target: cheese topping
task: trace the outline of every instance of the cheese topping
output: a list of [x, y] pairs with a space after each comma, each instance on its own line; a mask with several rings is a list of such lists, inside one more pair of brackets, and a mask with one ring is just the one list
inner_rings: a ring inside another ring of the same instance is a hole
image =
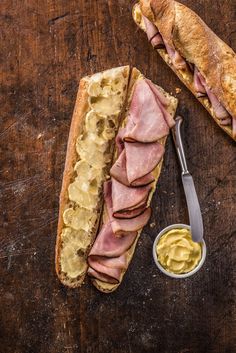
[[119, 122], [119, 116], [124, 102], [127, 82], [127, 77], [125, 77], [123, 68], [117, 68], [93, 75], [88, 82], [88, 96], [89, 109], [86, 113], [83, 133], [77, 138], [76, 145], [76, 149], [78, 157], [74, 167], [74, 178], [68, 188], [68, 193], [69, 203], [63, 214], [64, 227], [61, 236], [62, 241], [61, 258], [61, 270], [68, 278], [75, 279], [86, 271], [87, 266], [85, 254], [90, 244], [91, 238], [91, 234], [96, 224], [99, 214], [98, 205], [105, 175], [105, 168], [111, 160], [112, 156], [110, 149], [110, 142], [114, 137], [118, 128]]

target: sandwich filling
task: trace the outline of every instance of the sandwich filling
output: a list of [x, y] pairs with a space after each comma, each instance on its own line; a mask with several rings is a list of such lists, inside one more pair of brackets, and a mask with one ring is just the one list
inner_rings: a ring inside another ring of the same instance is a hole
[[128, 265], [128, 258], [129, 250], [135, 242], [137, 238], [139, 230], [143, 228], [148, 222], [151, 215], [151, 210], [148, 204], [150, 194], [154, 186], [153, 184], [154, 180], [153, 172], [161, 162], [164, 154], [164, 149], [163, 142], [169, 133], [169, 129], [175, 124], [174, 120], [167, 109], [170, 102], [154, 84], [150, 81], [142, 78], [137, 81], [135, 85], [130, 106], [127, 115], [125, 126], [119, 129], [116, 140], [117, 159], [110, 171], [111, 179], [104, 183], [104, 195], [106, 212], [108, 216], [107, 219], [103, 219], [103, 223], [88, 257], [88, 261], [89, 267], [88, 274], [92, 277], [105, 283], [114, 284], [120, 283], [122, 276]]

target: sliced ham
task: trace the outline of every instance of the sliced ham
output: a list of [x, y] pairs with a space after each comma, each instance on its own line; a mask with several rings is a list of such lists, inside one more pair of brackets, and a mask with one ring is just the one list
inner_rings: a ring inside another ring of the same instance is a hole
[[188, 66], [184, 58], [180, 55], [178, 51], [174, 49], [166, 42], [164, 38], [163, 39], [164, 43], [168, 54], [174, 67], [178, 70], [185, 70], [189, 67]]
[[119, 283], [121, 278], [122, 271], [126, 269], [127, 267], [127, 256], [126, 254], [122, 254], [121, 256], [113, 258], [109, 258], [101, 256], [91, 255], [88, 258], [88, 263], [90, 267], [93, 271], [89, 271], [89, 274], [98, 279], [109, 283]]
[[152, 38], [151, 43], [154, 49], [160, 49], [165, 48], [165, 47], [162, 37], [160, 33], [159, 33], [155, 35], [156, 36]]
[[168, 54], [173, 64], [176, 69], [184, 69], [184, 71], [188, 67], [186, 62], [176, 49], [174, 49], [170, 46], [167, 43], [161, 35], [156, 26], [144, 16], [143, 17], [143, 18], [148, 38], [152, 45], [155, 49], [162, 48], [166, 48]]
[[146, 31], [148, 38], [149, 41], [151, 41], [159, 32], [157, 28], [147, 17], [143, 16], [144, 23], [145, 25]]
[[127, 186], [129, 186], [130, 185], [127, 177], [126, 162], [126, 153], [124, 149], [119, 156], [115, 163], [112, 167], [110, 171], [110, 175], [115, 179], [121, 183]]
[[130, 219], [135, 218], [142, 214], [146, 209], [146, 204], [144, 201], [143, 204], [133, 209], [118, 211], [120, 212], [113, 213], [113, 216], [118, 219]]
[[158, 88], [158, 87], [149, 80], [146, 80], [149, 85], [155, 96], [155, 98], [160, 107], [167, 124], [170, 127], [168, 128], [172, 128], [175, 124], [175, 121], [173, 117], [171, 115], [166, 109], [166, 108], [169, 104], [169, 101], [164, 95]]
[[112, 167], [110, 171], [110, 175], [118, 181], [123, 184], [127, 186], [143, 186], [151, 184], [155, 179], [151, 172], [150, 173], [142, 177], [135, 180], [130, 184], [127, 177], [126, 160], [126, 152], [124, 149], [115, 163]]
[[206, 91], [204, 85], [202, 84], [200, 75], [201, 75], [198, 70], [196, 66], [194, 68], [194, 86], [197, 93], [197, 97], [201, 97], [206, 96]]
[[121, 269], [125, 269], [127, 266], [127, 258], [125, 254], [122, 254], [118, 257], [108, 257], [104, 256], [92, 255], [90, 254], [88, 258], [88, 262], [90, 266], [91, 267], [97, 271], [103, 273], [106, 271], [102, 270], [104, 267], [111, 269], [115, 269], [116, 270]]
[[230, 118], [225, 118], [227, 119], [222, 119], [221, 118], [220, 123], [222, 126], [226, 126], [231, 125], [232, 121], [232, 119]]
[[221, 119], [225, 119], [229, 117], [230, 116], [226, 109], [224, 108], [217, 98], [210, 89], [206, 86], [206, 91], [209, 99], [212, 105], [212, 107], [217, 118], [221, 120]]
[[139, 80], [135, 87], [131, 104], [129, 112], [129, 116], [125, 134], [124, 139], [126, 141], [132, 142], [135, 141], [146, 143], [154, 142], [163, 137], [168, 135], [169, 132], [169, 128], [165, 120], [161, 109], [156, 100], [153, 92], [148, 84], [145, 80]]
[[[114, 217], [123, 218], [122, 215], [126, 214], [126, 218], [132, 218], [137, 216], [145, 210], [146, 201], [147, 201], [149, 193], [151, 189], [151, 186], [147, 186], [141, 187], [131, 188], [124, 185], [112, 178], [112, 195], [113, 215]], [[128, 211], [137, 211], [135, 212], [126, 212]]]
[[146, 175], [135, 180], [131, 183], [131, 186], [135, 187], [148, 185], [152, 183], [155, 179], [154, 175], [151, 173], [147, 174]]
[[210, 88], [208, 86], [205, 79], [199, 71], [198, 76], [199, 78], [201, 83], [204, 87], [206, 91], [208, 97], [210, 101], [215, 114], [218, 119], [225, 119], [230, 117], [229, 113], [227, 111], [222, 105], [217, 98]]
[[120, 128], [116, 137], [116, 144], [118, 156], [120, 156], [120, 155], [122, 152], [124, 148], [124, 144], [123, 139], [126, 129], [124, 128]]
[[162, 48], [164, 47], [164, 43], [162, 37], [159, 32], [156, 26], [144, 16], [143, 17], [144, 22], [146, 30], [146, 31], [148, 38], [152, 45], [155, 49]]
[[136, 238], [137, 234], [137, 232], [131, 232], [125, 236], [119, 238], [115, 236], [112, 230], [111, 223], [109, 222], [105, 224], [104, 224], [97, 237], [90, 252], [89, 256], [99, 256], [114, 257], [118, 257], [127, 251], [132, 245]]
[[120, 219], [110, 218], [113, 231], [116, 236], [119, 237], [124, 234], [140, 230], [141, 229], [147, 224], [150, 218], [151, 214], [151, 208], [149, 207], [145, 209], [145, 211], [138, 216], [134, 218], [128, 219]]
[[151, 215], [151, 211], [150, 207], [145, 210], [142, 214], [135, 218], [129, 219], [117, 219], [113, 217], [112, 198], [111, 181], [108, 181], [104, 183], [104, 196], [107, 210], [113, 233], [118, 237], [124, 235], [128, 234], [128, 233], [137, 231], [141, 229], [147, 224], [149, 219]]
[[153, 143], [144, 144], [136, 143], [125, 143], [126, 158], [127, 176], [129, 183], [132, 185], [136, 180], [141, 178], [153, 171], [157, 165], [158, 165], [162, 158], [165, 150], [163, 146], [157, 142]]
[[101, 281], [107, 283], [114, 284], [118, 284], [121, 277], [121, 272], [119, 269], [119, 273], [116, 273], [117, 277], [120, 279], [118, 280], [108, 275], [95, 271], [93, 268], [89, 267], [87, 272], [89, 276], [93, 278]]
[[145, 80], [148, 84], [149, 86], [152, 90], [155, 96], [155, 97], [162, 106], [166, 108], [169, 104], [169, 101], [167, 97], [165, 97], [165, 96], [151, 80], [145, 79]]

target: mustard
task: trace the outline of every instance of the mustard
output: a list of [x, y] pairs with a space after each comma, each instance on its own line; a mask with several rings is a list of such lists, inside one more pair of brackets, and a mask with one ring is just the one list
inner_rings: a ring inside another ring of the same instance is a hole
[[201, 244], [193, 242], [191, 235], [190, 230], [182, 228], [180, 229], [173, 229], [165, 233], [160, 239], [156, 247], [156, 251], [158, 258], [159, 263], [161, 264], [164, 269], [171, 273], [177, 274], [181, 274], [188, 273], [195, 269], [199, 263], [201, 259], [202, 255], [202, 248]]
[[88, 111], [86, 111], [84, 118], [84, 125], [82, 134], [77, 137], [76, 144], [77, 158], [74, 167], [74, 177], [68, 187], [68, 195], [69, 201], [63, 213], [63, 220], [64, 224], [61, 235], [62, 244], [61, 255], [61, 271], [67, 275], [70, 279], [74, 279], [83, 274], [87, 269], [86, 254], [91, 242], [91, 235], [96, 223], [99, 211], [97, 207], [99, 200], [104, 178], [105, 169], [111, 158], [109, 151], [109, 143], [114, 137], [118, 128], [119, 117], [123, 104], [126, 90], [127, 80], [124, 75], [123, 68], [117, 68], [93, 75], [88, 82]]

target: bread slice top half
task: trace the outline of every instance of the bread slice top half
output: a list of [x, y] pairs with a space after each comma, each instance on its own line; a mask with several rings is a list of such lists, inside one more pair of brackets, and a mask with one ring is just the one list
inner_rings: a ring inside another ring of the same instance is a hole
[[114, 146], [114, 139], [124, 112], [131, 70], [129, 66], [125, 66], [104, 71], [81, 79], [70, 129], [60, 198], [59, 215], [56, 246], [56, 254], [55, 258], [57, 275], [63, 284], [70, 287], [78, 287], [83, 283], [87, 270], [87, 255], [94, 241], [98, 227], [103, 204], [102, 189], [103, 183], [106, 179], [112, 163]]

